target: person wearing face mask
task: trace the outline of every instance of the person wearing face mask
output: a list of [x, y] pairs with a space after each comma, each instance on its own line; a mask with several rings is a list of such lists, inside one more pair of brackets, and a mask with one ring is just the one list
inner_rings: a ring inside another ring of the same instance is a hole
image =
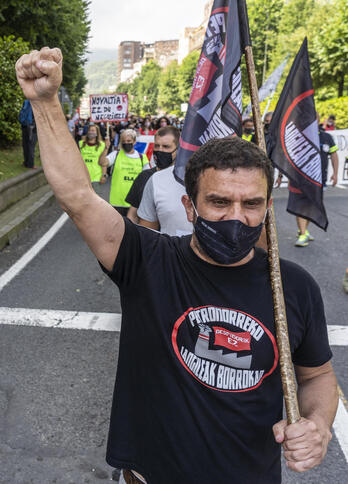
[[179, 136], [178, 130], [170, 126], [161, 128], [156, 132], [154, 139], [154, 159], [156, 163], [155, 167], [149, 169], [145, 169], [137, 176], [126, 198], [126, 202], [130, 204], [127, 215], [127, 217], [135, 223], [139, 223], [139, 218], [137, 212], [141, 202], [145, 186], [150, 177], [155, 173], [173, 164], [173, 155], [172, 151], [173, 147], [177, 145], [177, 140]]
[[250, 141], [252, 140], [252, 136], [254, 132], [254, 126], [253, 121], [251, 118], [247, 118], [243, 120], [242, 125], [243, 132], [242, 135], [242, 139], [244, 139], [248, 141]]
[[[173, 172], [180, 135], [180, 131], [176, 128], [172, 126], [167, 126], [160, 129], [157, 133], [155, 139], [153, 156], [156, 164], [156, 171], [146, 183], [137, 212], [141, 225], [171, 235], [183, 235], [192, 233], [192, 226], [187, 220], [184, 208], [181, 202], [181, 198], [185, 191], [184, 187], [174, 178]], [[130, 217], [135, 213], [131, 210]]]
[[126, 201], [126, 197], [135, 179], [149, 161], [146, 154], [142, 154], [135, 150], [134, 146], [136, 142], [136, 132], [132, 129], [126, 129], [120, 133], [119, 150], [111, 152], [106, 158], [107, 167], [113, 167], [111, 182], [109, 202], [118, 210], [121, 215], [126, 216], [130, 205]]
[[[266, 113], [263, 120], [264, 130], [264, 134], [266, 145], [267, 146], [269, 136], [268, 133], [269, 126], [271, 122], [273, 115], [273, 111], [271, 111]], [[254, 133], [251, 138], [251, 142], [256, 143], [256, 138], [255, 133]]]
[[139, 128], [140, 135], [154, 135], [155, 133], [155, 131], [152, 126], [150, 119], [146, 118], [141, 125], [140, 130]]
[[[46, 48], [26, 55], [16, 62], [16, 75], [24, 94], [31, 102], [36, 121], [43, 169], [58, 201], [71, 218], [104, 270], [120, 290], [122, 319], [116, 382], [112, 404], [106, 459], [111, 466], [124, 469], [126, 483], [204, 484], [219, 483], [281, 484], [281, 443], [288, 470], [304, 472], [320, 464], [326, 454], [338, 403], [337, 382], [333, 371], [322, 297], [318, 285], [306, 271], [293, 262], [280, 260], [292, 358], [296, 372], [300, 421], [289, 425], [282, 419], [283, 398], [276, 341], [272, 293], [267, 254], [261, 249], [255, 248], [255, 242], [272, 201], [273, 171], [271, 162], [257, 146], [237, 137], [211, 140], [196, 150], [186, 165], [185, 188], [182, 200], [188, 223], [194, 226], [194, 234], [171, 237], [135, 224], [121, 215], [92, 189], [81, 155], [68, 131], [57, 93], [62, 79], [62, 56], [60, 50]], [[165, 172], [170, 167], [153, 175], [148, 182]]]
[[323, 129], [326, 131], [332, 131], [336, 129], [335, 121], [335, 117], [334, 115], [330, 115], [324, 122], [323, 125]]
[[89, 173], [91, 182], [98, 182], [102, 184], [106, 183], [106, 173], [105, 158], [111, 142], [107, 139], [103, 142], [101, 136], [98, 125], [90, 124], [87, 131], [85, 140], [80, 140], [79, 145], [80, 151]]
[[158, 119], [156, 127], [157, 130], [163, 127], [170, 126], [170, 122], [169, 118], [165, 116], [162, 116]]

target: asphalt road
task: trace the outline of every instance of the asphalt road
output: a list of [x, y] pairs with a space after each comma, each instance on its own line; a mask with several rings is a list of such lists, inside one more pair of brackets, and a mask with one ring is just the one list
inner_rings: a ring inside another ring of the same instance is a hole
[[[109, 412], [118, 354], [118, 332], [31, 327], [24, 325], [1, 325], [0, 352], [0, 483], [37, 484], [67, 484], [98, 483], [111, 479], [111, 469], [104, 461]], [[0, 307], [121, 313], [118, 290], [103, 273], [72, 223], [68, 221], [36, 257], [0, 292]], [[347, 325], [348, 296], [342, 291], [342, 279], [348, 263], [348, 189], [335, 188], [325, 192], [325, 201], [330, 223], [327, 233], [311, 226], [315, 241], [307, 248], [295, 248], [296, 231], [295, 218], [286, 212], [287, 191], [283, 188], [275, 192], [275, 205], [280, 253], [282, 257], [295, 261], [310, 271], [320, 285], [325, 303], [328, 325]], [[319, 468], [300, 475], [283, 468], [283, 483], [328, 484], [347, 482], [348, 465], [335, 434], [326, 459]], [[13, 265], [52, 225], [62, 215], [59, 207], [55, 204], [38, 215], [29, 228], [25, 229], [13, 244], [0, 252], [0, 275]], [[333, 346], [333, 361], [339, 384], [348, 397], [348, 383], [347, 346]]]

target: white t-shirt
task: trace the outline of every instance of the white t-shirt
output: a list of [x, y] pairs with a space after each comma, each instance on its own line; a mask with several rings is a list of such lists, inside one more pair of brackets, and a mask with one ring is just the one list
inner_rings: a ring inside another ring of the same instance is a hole
[[[109, 167], [115, 164], [116, 157], [119, 152], [120, 151], [115, 150], [115, 151], [110, 152], [110, 154], [106, 157], [109, 163], [108, 165]], [[136, 159], [140, 158], [140, 157], [139, 153], [135, 150], [134, 153], [126, 153], [125, 151], [125, 155], [130, 158]]]
[[174, 165], [155, 173], [152, 176], [146, 183], [142, 198], [141, 203], [137, 211], [138, 216], [143, 219], [150, 222], [160, 222], [160, 232], [175, 236], [179, 236], [191, 234], [193, 230], [193, 225], [187, 219], [186, 212], [181, 201], [182, 196], [186, 194], [185, 187], [175, 180], [173, 173]]

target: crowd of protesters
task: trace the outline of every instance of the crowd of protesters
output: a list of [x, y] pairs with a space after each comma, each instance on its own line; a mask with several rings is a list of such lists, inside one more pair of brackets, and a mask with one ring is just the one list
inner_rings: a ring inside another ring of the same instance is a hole
[[[98, 123], [98, 125], [102, 139], [110, 138], [111, 149], [108, 151], [111, 151], [119, 145], [120, 133], [126, 129], [134, 129], [137, 135], [154, 135], [161, 127], [172, 126], [181, 130], [184, 122], [183, 118], [179, 118], [174, 116], [157, 116], [155, 117], [150, 115], [142, 116], [131, 114], [127, 121], [115, 122], [111, 122], [109, 125], [109, 134], [107, 131], [107, 126], [105, 122]], [[78, 118], [73, 120], [70, 115], [67, 115], [67, 122], [69, 130], [75, 139], [77, 144], [86, 137], [88, 128], [90, 125], [94, 125], [94, 123], [90, 121], [90, 118], [86, 119]]]
[[[185, 119], [172, 116], [142, 116], [131, 114], [127, 121], [104, 123], [95, 123], [88, 119], [66, 116], [68, 129], [78, 146], [85, 162], [92, 182], [98, 192], [97, 183], [104, 184], [110, 175], [111, 184], [109, 201], [121, 214], [140, 224], [171, 235], [181, 235], [190, 232], [184, 211], [180, 203], [174, 203], [181, 200], [183, 187], [172, 176], [180, 135]], [[336, 128], [336, 120], [334, 115], [330, 115], [322, 123], [318, 117], [324, 191], [326, 187], [329, 159], [334, 170], [331, 179], [333, 186], [337, 183], [338, 158], [336, 153], [338, 149], [329, 133]], [[24, 161], [23, 165], [28, 168], [34, 168], [34, 152], [37, 139], [35, 123], [30, 104], [27, 100], [21, 111], [20, 119], [22, 130]], [[297, 217], [298, 232], [295, 247], [307, 247], [315, 238], [308, 232], [308, 221]], [[154, 137], [154, 156], [152, 162], [143, 154], [136, 150], [137, 137], [146, 135]], [[250, 142], [256, 142], [253, 118], [249, 117], [242, 121], [242, 138]], [[266, 145], [268, 140], [268, 128], [272, 119], [272, 112], [267, 112], [263, 118], [264, 132]], [[346, 274], [343, 288], [348, 292], [348, 276]], [[275, 186], [281, 186], [282, 177], [280, 173]]]

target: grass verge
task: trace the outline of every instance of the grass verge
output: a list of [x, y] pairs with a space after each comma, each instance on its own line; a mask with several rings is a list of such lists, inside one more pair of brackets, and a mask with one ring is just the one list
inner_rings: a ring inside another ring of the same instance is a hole
[[[29, 170], [23, 166], [23, 153], [21, 144], [16, 146], [6, 149], [0, 149], [0, 182], [16, 176]], [[40, 162], [38, 143], [35, 150], [35, 166], [41, 166], [41, 160]]]

